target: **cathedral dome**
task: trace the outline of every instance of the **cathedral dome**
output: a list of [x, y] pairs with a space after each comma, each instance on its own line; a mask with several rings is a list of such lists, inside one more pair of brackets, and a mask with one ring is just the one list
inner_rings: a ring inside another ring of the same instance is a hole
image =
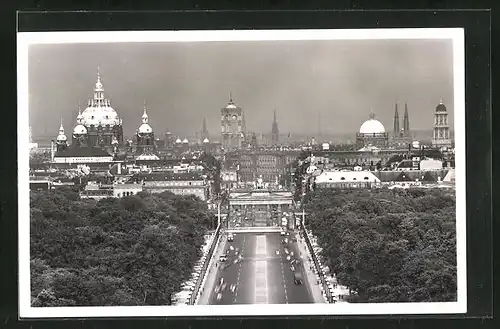
[[152, 128], [148, 123], [144, 123], [139, 127], [138, 131], [139, 133], [144, 134], [152, 133]]
[[76, 135], [82, 135], [87, 133], [87, 131], [86, 127], [81, 124], [78, 124], [78, 125], [74, 127], [73, 134]]
[[379, 121], [375, 119], [369, 119], [362, 124], [360, 128], [359, 133], [364, 134], [372, 134], [385, 133], [385, 129], [382, 123]]
[[206, 137], [203, 141], [203, 143], [209, 143], [209, 139], [207, 138]]
[[362, 124], [359, 131], [360, 134], [378, 134], [385, 133], [385, 129], [382, 123], [379, 121], [375, 119], [375, 115], [371, 112], [370, 115], [369, 119]]
[[178, 144], [182, 143], [181, 139], [179, 137], [176, 141], [177, 145]]
[[117, 113], [109, 104], [109, 102], [103, 102], [102, 104], [98, 103], [93, 103], [82, 112], [82, 124], [88, 127], [92, 125], [97, 126], [114, 126], [120, 124], [120, 120]]
[[188, 139], [186, 137], [182, 142], [182, 143], [187, 144], [189, 143]]
[[84, 126], [89, 127], [92, 125], [97, 126], [111, 126], [120, 125], [121, 121], [117, 113], [111, 106], [109, 100], [104, 98], [104, 91], [103, 86], [100, 79], [100, 75], [98, 71], [97, 81], [95, 85], [94, 91], [94, 95], [93, 99], [89, 99], [88, 106], [81, 114], [81, 118], [80, 116], [77, 118]]

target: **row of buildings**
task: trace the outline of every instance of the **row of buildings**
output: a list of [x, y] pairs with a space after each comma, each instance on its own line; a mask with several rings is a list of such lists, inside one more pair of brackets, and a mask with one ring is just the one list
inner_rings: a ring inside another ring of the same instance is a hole
[[[342, 149], [328, 143], [318, 144], [313, 141], [285, 146], [280, 141], [280, 134], [275, 111], [273, 120], [270, 146], [258, 145], [256, 134], [247, 132], [244, 110], [235, 104], [231, 95], [227, 105], [221, 109], [221, 142], [210, 141], [205, 118], [197, 142], [166, 133], [163, 143], [157, 138], [149, 120], [146, 104], [144, 104], [142, 119], [132, 139], [125, 139], [123, 132], [123, 121], [112, 107], [110, 100], [105, 97], [99, 71], [93, 94], [85, 110], [79, 112], [70, 139], [66, 135], [62, 122], [57, 136], [50, 150], [50, 159], [44, 164], [33, 164], [33, 181], [41, 182], [42, 178], [50, 176], [52, 184], [70, 184], [74, 177], [68, 177], [65, 173], [81, 166], [89, 166], [94, 177], [100, 177], [101, 182], [88, 185], [82, 196], [103, 195], [121, 196], [141, 191], [162, 192], [167, 190], [179, 194], [194, 194], [205, 200], [210, 198], [214, 180], [202, 167], [200, 158], [207, 154], [213, 154], [222, 164], [221, 184], [228, 188], [248, 183], [252, 184], [259, 180], [276, 187], [282, 186], [291, 187], [293, 180], [292, 175], [298, 159], [306, 152], [323, 159], [330, 167], [344, 169], [359, 167], [365, 170], [382, 170], [402, 161], [402, 157], [409, 159], [424, 152], [429, 156], [444, 162], [445, 166], [453, 166], [453, 150], [442, 152], [452, 146], [449, 131], [447, 111], [442, 102], [436, 107], [433, 142], [426, 148], [412, 146], [414, 141], [410, 131], [408, 108], [406, 103], [402, 127], [400, 127], [398, 105], [396, 104], [394, 120], [394, 130], [391, 137], [380, 121], [376, 120], [374, 113], [370, 113], [369, 119], [362, 124], [356, 136], [356, 144]], [[113, 177], [113, 182], [105, 181]], [[415, 169], [411, 165], [408, 170]]]

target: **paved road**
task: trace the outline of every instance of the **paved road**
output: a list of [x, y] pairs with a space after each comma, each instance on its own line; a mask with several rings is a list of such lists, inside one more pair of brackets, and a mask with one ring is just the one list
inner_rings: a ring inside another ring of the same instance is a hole
[[[279, 233], [242, 233], [234, 235], [234, 241], [226, 244], [226, 250], [229, 250], [229, 258], [225, 265], [218, 264], [217, 276], [209, 298], [210, 304], [274, 304], [297, 303], [313, 303], [314, 301], [310, 288], [305, 279], [305, 272], [301, 265], [297, 266], [296, 271], [302, 271], [304, 275], [304, 284], [295, 286], [293, 273], [290, 268], [290, 262], [286, 257], [285, 248], [294, 253], [290, 260], [295, 258], [300, 260], [300, 257], [296, 243], [290, 242], [286, 245], [282, 243], [283, 239]], [[217, 299], [216, 287], [222, 277], [227, 287], [222, 291], [220, 300]], [[236, 249], [242, 254], [242, 262], [234, 263], [237, 258]], [[231, 289], [231, 285], [235, 285], [234, 293]], [[279, 254], [275, 253], [279, 249]]]

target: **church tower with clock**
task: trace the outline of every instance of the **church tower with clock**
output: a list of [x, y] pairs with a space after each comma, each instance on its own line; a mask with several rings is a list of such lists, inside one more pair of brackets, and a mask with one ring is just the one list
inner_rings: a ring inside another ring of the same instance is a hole
[[231, 95], [229, 102], [227, 106], [221, 109], [221, 124], [222, 142], [222, 146], [225, 151], [230, 150], [241, 149], [246, 135], [244, 120], [244, 116], [242, 108], [235, 105]]

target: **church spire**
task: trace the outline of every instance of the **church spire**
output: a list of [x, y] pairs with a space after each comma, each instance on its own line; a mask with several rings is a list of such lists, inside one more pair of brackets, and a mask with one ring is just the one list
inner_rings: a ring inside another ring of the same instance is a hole
[[375, 114], [373, 110], [374, 109], [370, 109], [369, 115], [369, 119], [375, 119]]
[[148, 117], [146, 105], [146, 101], [144, 99], [143, 109], [142, 122], [143, 124], [147, 124], [148, 122]]
[[274, 144], [278, 143], [279, 139], [279, 132], [277, 120], [276, 115], [276, 110], [274, 110], [272, 128], [272, 140], [273, 144]]
[[232, 92], [230, 92], [229, 97], [230, 95], [229, 100], [229, 104], [234, 104], [233, 97], [232, 96]]
[[94, 94], [94, 103], [96, 103], [96, 106], [104, 106], [104, 91], [103, 86], [101, 80], [99, 67], [97, 67], [97, 80], [95, 85]]
[[206, 122], [206, 118], [204, 117], [203, 117], [202, 127], [201, 138], [203, 141], [206, 138], [208, 138], [208, 131]]
[[399, 135], [400, 131], [399, 123], [400, 123], [399, 119], [398, 104], [397, 99], [395, 105], [394, 120], [394, 124], [393, 128], [394, 132], [394, 135], [397, 136]]
[[60, 124], [59, 133], [60, 135], [64, 135], [63, 120], [61, 116], [60, 120]]
[[410, 130], [409, 120], [409, 116], [407, 102], [405, 102], [404, 122], [404, 130], [405, 136], [409, 136]]

